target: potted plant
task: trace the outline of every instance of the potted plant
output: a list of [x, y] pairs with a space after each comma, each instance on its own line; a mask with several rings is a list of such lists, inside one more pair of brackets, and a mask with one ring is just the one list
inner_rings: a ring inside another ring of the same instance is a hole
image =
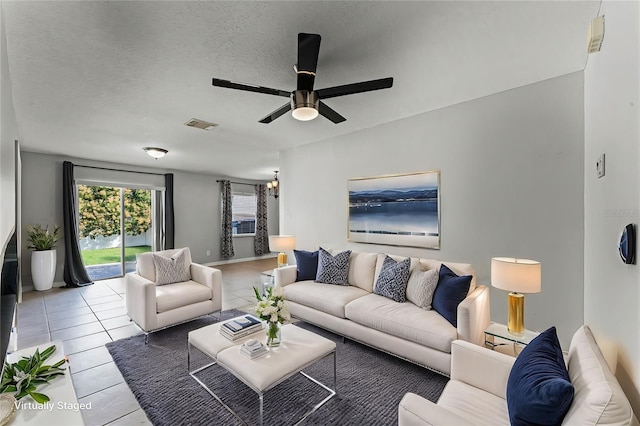
[[59, 235], [60, 227], [55, 226], [52, 232], [49, 231], [48, 226], [44, 227], [38, 224], [27, 226], [28, 244], [28, 248], [35, 250], [32, 255], [31, 260], [31, 268], [32, 278], [35, 290], [41, 291], [48, 290], [52, 288], [56, 270], [56, 263], [57, 257], [54, 249], [56, 242], [60, 239]]

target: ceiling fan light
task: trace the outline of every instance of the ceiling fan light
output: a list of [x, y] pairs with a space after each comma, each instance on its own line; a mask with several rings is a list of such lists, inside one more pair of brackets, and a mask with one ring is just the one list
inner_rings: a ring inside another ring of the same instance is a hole
[[143, 150], [151, 157], [155, 159], [158, 159], [163, 157], [169, 152], [165, 149], [156, 147], [144, 147]]
[[318, 97], [315, 91], [297, 90], [291, 94], [291, 101], [292, 117], [300, 121], [309, 121], [315, 119], [318, 115]]
[[300, 107], [293, 110], [292, 113], [292, 117], [300, 121], [309, 121], [314, 119], [318, 116], [318, 112], [315, 108], [309, 107]]

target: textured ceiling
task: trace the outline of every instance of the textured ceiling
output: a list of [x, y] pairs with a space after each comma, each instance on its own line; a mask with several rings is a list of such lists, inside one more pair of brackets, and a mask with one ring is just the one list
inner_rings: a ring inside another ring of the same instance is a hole
[[[586, 35], [589, 21], [597, 14], [599, 2], [563, 1], [324, 2], [151, 2], [143, 1], [119, 2], [14, 2], [2, 1], [15, 110], [24, 150], [64, 154], [76, 157], [264, 180], [278, 167], [278, 150], [332, 137], [583, 69], [586, 61]], [[315, 89], [385, 77], [394, 77], [394, 88], [330, 99], [325, 102], [348, 120], [337, 125], [321, 117], [311, 122], [298, 122], [288, 114], [265, 126], [257, 121], [284, 103], [286, 98], [212, 87], [212, 76], [290, 91], [295, 88], [296, 79], [292, 67], [296, 61], [298, 32], [319, 33], [322, 37]], [[213, 132], [190, 128], [182, 124], [193, 117], [220, 124]], [[162, 160], [149, 159], [140, 148], [151, 145], [166, 148], [171, 152]]]

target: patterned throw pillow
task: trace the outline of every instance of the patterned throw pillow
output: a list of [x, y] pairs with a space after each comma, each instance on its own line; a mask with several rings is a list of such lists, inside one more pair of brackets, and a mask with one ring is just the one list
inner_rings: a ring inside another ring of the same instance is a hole
[[404, 303], [406, 300], [406, 288], [410, 273], [411, 259], [407, 258], [399, 262], [397, 262], [389, 256], [385, 256], [382, 268], [380, 272], [374, 289], [374, 293], [383, 296], [387, 297], [397, 302]]
[[190, 267], [186, 262], [186, 254], [184, 249], [182, 249], [169, 258], [153, 253], [156, 276], [156, 285], [161, 285], [187, 281], [191, 280]]
[[439, 280], [438, 269], [424, 270], [418, 267], [417, 267], [411, 272], [407, 285], [406, 294], [406, 299], [417, 306], [426, 310], [431, 310], [433, 295]]
[[348, 275], [349, 259], [351, 254], [351, 250], [344, 251], [334, 256], [322, 248], [319, 248], [318, 268], [315, 282], [342, 285], [348, 285]]

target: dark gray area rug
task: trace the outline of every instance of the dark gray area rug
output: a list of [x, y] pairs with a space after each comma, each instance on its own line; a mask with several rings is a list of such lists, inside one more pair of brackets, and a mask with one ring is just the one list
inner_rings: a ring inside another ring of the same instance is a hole
[[[242, 424], [187, 374], [187, 332], [217, 322], [215, 314], [151, 334], [147, 346], [142, 335], [111, 342], [106, 345], [114, 360], [150, 421], [155, 425], [235, 425]], [[444, 376], [349, 340], [343, 343], [342, 337], [300, 321], [297, 325], [337, 342], [337, 395], [305, 420], [306, 425], [396, 425], [398, 404], [406, 392], [413, 392], [435, 402], [449, 379]], [[327, 391], [298, 374], [293, 376], [266, 393], [264, 399], [265, 425], [282, 425], [293, 424], [312, 407], [328, 395]], [[220, 366], [214, 366], [197, 374], [217, 395], [249, 424], [259, 424], [258, 395]], [[304, 370], [308, 374], [331, 387], [333, 378], [333, 357], [328, 357]], [[211, 361], [207, 357], [192, 348], [192, 370]], [[222, 320], [246, 313], [236, 310], [222, 312]]]

